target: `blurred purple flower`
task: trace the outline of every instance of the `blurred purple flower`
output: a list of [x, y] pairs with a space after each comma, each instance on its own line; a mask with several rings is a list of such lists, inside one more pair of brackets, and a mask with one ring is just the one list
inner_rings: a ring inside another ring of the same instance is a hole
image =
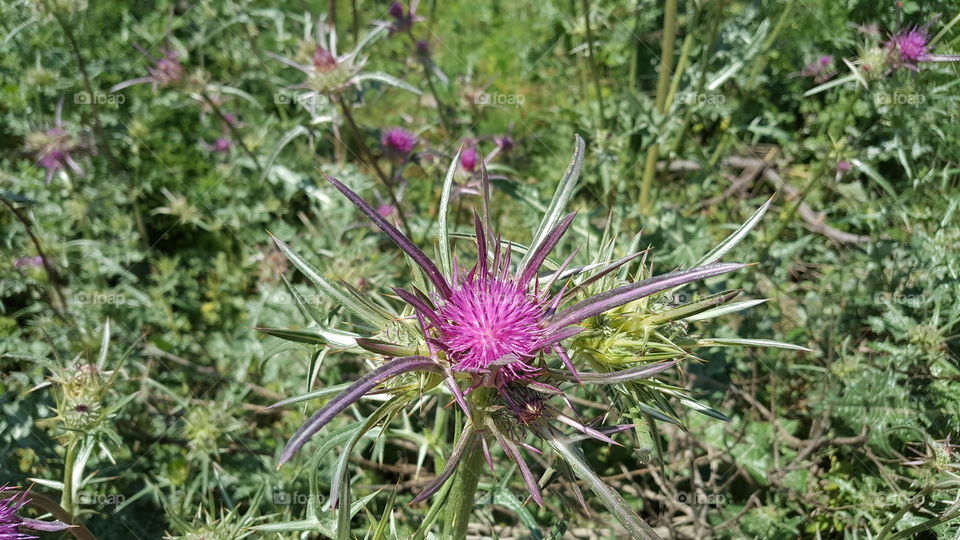
[[418, 0], [412, 0], [409, 11], [405, 10], [404, 5], [400, 2], [393, 2], [389, 8], [388, 13], [393, 20], [389, 25], [390, 30], [392, 34], [410, 31], [414, 23], [425, 19], [416, 15]]
[[51, 532], [61, 531], [71, 527], [67, 524], [59, 521], [46, 521], [24, 518], [19, 515], [20, 510], [30, 502], [29, 490], [19, 491], [8, 497], [3, 497], [4, 492], [16, 491], [16, 488], [3, 485], [0, 489], [0, 540], [26, 540], [38, 538], [21, 531], [25, 530]]
[[905, 67], [914, 71], [918, 71], [920, 62], [928, 60], [928, 49], [929, 37], [925, 29], [916, 27], [893, 35], [884, 45], [889, 53], [889, 61], [892, 67], [896, 68]]
[[24, 257], [20, 257], [15, 259], [13, 265], [16, 268], [34, 268], [39, 267], [43, 265], [43, 258], [38, 255], [36, 256]]
[[837, 163], [836, 168], [838, 171], [842, 173], [850, 171], [852, 167], [851, 163], [845, 160], [842, 160]]
[[396, 207], [390, 204], [384, 203], [377, 206], [377, 213], [381, 216], [386, 218], [396, 212]]
[[514, 145], [514, 141], [512, 137], [508, 135], [504, 135], [502, 136], [495, 136], [493, 140], [497, 147], [504, 153], [509, 152], [513, 149]]
[[396, 127], [385, 129], [381, 137], [381, 143], [383, 147], [391, 156], [403, 158], [408, 157], [418, 142], [418, 138], [412, 133], [402, 128]]
[[801, 76], [814, 78], [816, 83], [822, 83], [829, 79], [833, 73], [831, 69], [833, 61], [832, 56], [824, 55], [819, 57], [816, 61], [808, 63], [801, 72]]
[[159, 50], [162, 55], [158, 58], [152, 58], [149, 53], [140, 47], [135, 45], [144, 57], [152, 63], [147, 69], [148, 76], [126, 80], [111, 87], [108, 92], [115, 92], [138, 84], [151, 84], [154, 91], [159, 87], [165, 87], [179, 82], [183, 77], [183, 67], [179, 60], [179, 56], [177, 52], [171, 49], [163, 48]]
[[315, 49], [311, 59], [313, 65], [319, 73], [323, 73], [331, 71], [337, 67], [337, 60], [331, 52], [322, 46], [318, 45]]
[[215, 140], [213, 144], [205, 144], [206, 149], [211, 152], [215, 153], [224, 154], [228, 153], [232, 147], [232, 143], [229, 138], [225, 137], [220, 137]]
[[74, 154], [84, 150], [84, 146], [68, 133], [60, 117], [60, 107], [58, 106], [56, 126], [46, 131], [32, 133], [26, 137], [26, 149], [35, 155], [37, 165], [47, 171], [45, 181], [48, 185], [58, 171], [68, 169], [78, 176], [83, 176], [84, 172], [74, 158]]
[[469, 146], [461, 152], [460, 164], [464, 170], [471, 173], [476, 171], [479, 161], [479, 155], [475, 146]]

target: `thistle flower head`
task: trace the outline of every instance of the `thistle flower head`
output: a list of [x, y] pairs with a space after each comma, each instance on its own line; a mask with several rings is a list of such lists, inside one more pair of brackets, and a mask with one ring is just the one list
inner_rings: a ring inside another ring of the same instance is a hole
[[43, 257], [38, 255], [36, 256], [20, 257], [15, 259], [13, 263], [14, 268], [37, 268], [43, 266]]
[[[434, 494], [453, 473], [464, 455], [480, 446], [490, 462], [487, 441], [494, 439], [519, 469], [533, 500], [542, 505], [538, 482], [521, 455], [521, 449], [538, 451], [524, 441], [530, 432], [551, 441], [561, 434], [553, 425], [553, 420], [595, 439], [616, 445], [608, 435], [631, 425], [598, 430], [548, 404], [549, 397], [563, 394], [558, 385], [571, 381], [611, 384], [638, 381], [675, 366], [676, 360], [645, 364], [614, 372], [579, 372], [563, 343], [591, 326], [588, 321], [650, 296], [692, 282], [743, 268], [743, 264], [727, 263], [706, 264], [615, 287], [574, 302], [583, 287], [643, 255], [642, 251], [590, 269], [567, 270], [578, 251], [546, 270], [548, 257], [571, 227], [577, 213], [560, 215], [566, 192], [576, 181], [582, 162], [584, 142], [578, 136], [575, 156], [546, 217], [519, 262], [513, 258], [513, 244], [501, 240], [494, 232], [487, 215], [474, 214], [476, 261], [472, 266], [463, 266], [452, 256], [447, 235], [442, 229], [439, 265], [374, 208], [339, 180], [327, 176], [327, 180], [396, 244], [423, 273], [432, 290], [392, 289], [413, 310], [405, 323], [386, 323], [406, 330], [381, 332], [376, 339], [356, 338], [357, 346], [386, 356], [388, 361], [361, 377], [311, 417], [290, 440], [281, 455], [281, 463], [288, 461], [309, 439], [346, 408], [377, 387], [417, 371], [438, 374], [461, 410], [470, 418], [442, 473], [413, 500], [422, 500]], [[315, 271], [280, 240], [274, 241], [299, 269]], [[481, 196], [489, 201], [489, 179], [476, 153], [474, 166], [480, 166]], [[457, 166], [465, 166], [462, 158], [453, 160], [447, 173], [449, 190]], [[570, 277], [594, 270], [595, 274], [572, 287]], [[336, 501], [340, 484], [333, 484], [329, 500]], [[403, 336], [412, 336], [413, 343], [403, 341]]]
[[893, 35], [884, 45], [889, 54], [888, 60], [893, 68], [905, 67], [917, 72], [920, 62], [927, 60], [929, 49], [929, 36], [925, 29], [916, 27]]
[[543, 332], [542, 326], [545, 308], [537, 298], [527, 292], [525, 285], [488, 275], [471, 277], [460, 285], [438, 311], [440, 341], [448, 352], [455, 370], [482, 374], [495, 362], [508, 357], [517, 359], [504, 366], [502, 372], [507, 381], [537, 372], [530, 364], [536, 355]]
[[407, 157], [418, 143], [418, 138], [412, 133], [402, 128], [396, 127], [385, 129], [381, 137], [381, 144], [386, 151], [395, 157]]
[[515, 144], [513, 138], [509, 135], [505, 135], [501, 136], [494, 136], [494, 142], [497, 146], [502, 152], [508, 152], [512, 150]]
[[48, 184], [57, 172], [63, 170], [69, 170], [78, 176], [83, 176], [83, 170], [75, 160], [73, 155], [83, 149], [83, 145], [73, 136], [69, 134], [62, 123], [58, 121], [56, 126], [48, 130], [31, 134], [26, 138], [26, 149], [35, 155], [37, 165], [46, 170], [46, 183]]
[[464, 170], [472, 173], [476, 171], [479, 160], [479, 156], [475, 146], [469, 146], [464, 149], [461, 155], [460, 163]]
[[337, 60], [329, 50], [320, 45], [317, 45], [311, 58], [314, 68], [321, 73], [326, 73], [336, 68], [337, 64]]
[[830, 69], [834, 59], [828, 55], [822, 55], [814, 61], [807, 64], [801, 72], [801, 76], [814, 78], [817, 83], [822, 83], [829, 79], [832, 74], [831, 69]]
[[393, 2], [389, 8], [388, 13], [392, 19], [389, 27], [392, 34], [410, 31], [414, 23], [425, 19], [416, 15], [417, 4], [417, 0], [410, 3], [410, 9], [406, 10], [402, 2]]
[[155, 57], [138, 45], [134, 45], [137, 49], [150, 64], [147, 68], [148, 76], [126, 80], [119, 83], [110, 88], [111, 93], [133, 86], [143, 84], [150, 84], [155, 92], [160, 87], [171, 86], [183, 80], [184, 70], [178, 53], [173, 48], [159, 48], [160, 57]]

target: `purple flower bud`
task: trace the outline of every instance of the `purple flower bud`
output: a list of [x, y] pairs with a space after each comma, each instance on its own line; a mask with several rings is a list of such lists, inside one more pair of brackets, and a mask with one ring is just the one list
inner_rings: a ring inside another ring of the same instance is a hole
[[512, 150], [514, 146], [514, 142], [511, 136], [507, 135], [501, 136], [495, 136], [494, 139], [495, 144], [500, 148], [502, 152], [508, 152]]
[[332, 54], [331, 52], [321, 46], [317, 46], [312, 56], [312, 62], [317, 71], [322, 72], [328, 72], [335, 68], [337, 64], [336, 58]]
[[148, 71], [155, 84], [161, 86], [165, 86], [177, 82], [182, 78], [183, 72], [183, 68], [179, 60], [179, 56], [175, 51], [166, 49], [161, 49], [162, 57], [155, 61], [153, 67], [148, 67]]
[[393, 214], [397, 210], [394, 206], [390, 204], [385, 203], [381, 204], [377, 208], [377, 212], [380, 216], [384, 217], [388, 217]]
[[847, 161], [846, 160], [842, 160], [837, 163], [836, 167], [837, 171], [838, 171], [842, 173], [844, 172], [848, 172], [852, 168], [851, 164]]
[[396, 19], [400, 19], [404, 17], [405, 12], [403, 4], [399, 2], [393, 2], [390, 7], [388, 11], [391, 17]]
[[228, 153], [232, 145], [231, 141], [225, 137], [220, 137], [211, 145], [210, 150], [216, 153]]
[[478, 153], [475, 147], [471, 146], [463, 150], [460, 160], [460, 163], [464, 170], [471, 172], [475, 172], [478, 165], [479, 159]]
[[415, 48], [414, 48], [416, 56], [420, 58], [430, 58], [430, 46], [428, 42], [424, 40], [418, 40], [415, 44]]
[[381, 144], [388, 153], [401, 157], [405, 157], [409, 155], [418, 142], [417, 137], [412, 133], [402, 128], [394, 127], [384, 131], [381, 137]]

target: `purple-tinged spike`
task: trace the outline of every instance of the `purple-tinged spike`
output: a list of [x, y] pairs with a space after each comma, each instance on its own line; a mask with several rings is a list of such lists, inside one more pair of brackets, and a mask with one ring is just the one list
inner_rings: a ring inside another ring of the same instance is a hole
[[521, 474], [531, 496], [536, 503], [542, 507], [543, 503], [538, 484], [531, 471], [514, 444], [500, 433], [495, 424], [488, 422], [488, 426], [494, 434], [507, 456], [514, 460], [520, 470]]
[[500, 281], [506, 281], [510, 272], [510, 267], [512, 260], [512, 242], [508, 241], [505, 249], [503, 258], [501, 261], [501, 268], [497, 269]]
[[478, 214], [474, 211], [474, 221], [476, 233], [476, 240], [478, 252], [478, 267], [480, 270], [480, 276], [487, 276], [487, 251], [485, 234], [481, 220]]
[[571, 212], [565, 216], [558, 225], [553, 228], [534, 252], [526, 266], [521, 272], [517, 282], [520, 284], [526, 284], [536, 275], [544, 261], [559, 241], [570, 227], [576, 215], [576, 212]]
[[480, 178], [482, 195], [481, 200], [482, 221], [484, 226], [484, 229], [488, 242], [493, 242], [494, 238], [494, 234], [490, 218], [490, 206], [491, 188], [485, 161], [481, 160], [480, 167]]
[[396, 245], [410, 256], [424, 271], [437, 288], [438, 292], [445, 298], [449, 298], [452, 291], [435, 264], [409, 239], [395, 227], [384, 219], [380, 214], [358, 195], [338, 180], [326, 174], [326, 179], [345, 196], [386, 234]]
[[481, 437], [481, 445], [485, 460], [493, 476], [496, 478], [496, 472], [494, 468], [493, 461], [489, 449], [489, 447], [484, 437]]
[[545, 334], [543, 338], [539, 341], [535, 347], [538, 350], [548, 348], [566, 339], [578, 334], [585, 329], [582, 327], [571, 326]]
[[526, 386], [538, 392], [550, 395], [564, 395], [563, 391], [558, 388], [548, 384], [539, 381], [532, 380], [524, 382]]
[[520, 442], [520, 446], [525, 449], [531, 452], [535, 453], [539, 455], [543, 455], [543, 452], [535, 447], [529, 444], [524, 442]]
[[564, 285], [555, 297], [551, 301], [545, 313], [548, 317], [554, 315], [559, 306], [562, 302], [565, 296], [565, 292], [568, 284], [564, 284]]
[[435, 326], [439, 328], [442, 322], [434, 309], [433, 309], [424, 301], [415, 294], [400, 288], [393, 288], [393, 290], [399, 297], [417, 310], [417, 312], [428, 318]]
[[577, 382], [582, 385], [583, 382], [571, 359], [564, 348], [559, 344], [554, 344], [553, 349], [560, 358], [567, 369]]
[[623, 446], [601, 432], [577, 421], [563, 414], [557, 414], [556, 417], [560, 422], [572, 427], [585, 434], [600, 441], [617, 446]]
[[[669, 361], [622, 370], [604, 373], [598, 372], [583, 372], [579, 373], [580, 379], [585, 382], [595, 384], [618, 384], [641, 379], [647, 378], [673, 367], [678, 363], [675, 359]], [[551, 375], [564, 379], [570, 378], [564, 372], [555, 370], [550, 370]]]
[[639, 257], [649, 251], [649, 247], [648, 249], [633, 253], [615, 261], [568, 291], [566, 295], [572, 295], [584, 288], [594, 283], [615, 270]]
[[467, 424], [464, 428], [444, 466], [443, 471], [434, 479], [411, 501], [411, 504], [425, 500], [437, 492], [448, 479], [453, 475], [466, 452], [470, 448], [474, 445], [474, 432], [471, 424]]
[[584, 300], [557, 314], [551, 318], [550, 323], [545, 329], [545, 333], [549, 334], [557, 330], [644, 297], [685, 284], [730, 272], [748, 266], [740, 263], [718, 263], [677, 271], [650, 278], [634, 283], [619, 287]]
[[429, 371], [436, 372], [441, 370], [434, 360], [421, 356], [411, 356], [393, 360], [364, 375], [355, 381], [352, 385], [330, 401], [301, 426], [289, 441], [282, 452], [279, 465], [283, 465], [314, 435], [342, 411], [357, 401], [364, 395], [378, 385], [386, 380], [401, 374], [413, 371]]
[[550, 280], [543, 286], [543, 298], [549, 297], [549, 292], [555, 283], [571, 263], [579, 252], [580, 248], [576, 247], [572, 252], [562, 263], [558, 269], [551, 276]]
[[357, 345], [368, 351], [390, 357], [400, 357], [412, 355], [416, 352], [413, 348], [380, 340], [368, 338], [355, 338]]

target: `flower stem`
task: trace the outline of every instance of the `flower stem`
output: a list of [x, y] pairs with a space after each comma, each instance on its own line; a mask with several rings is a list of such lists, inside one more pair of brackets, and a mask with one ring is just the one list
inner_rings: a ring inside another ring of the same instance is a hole
[[[677, 30], [677, 0], [666, 0], [664, 11], [663, 33], [661, 44], [661, 57], [655, 101], [655, 106], [659, 115], [664, 115], [669, 105], [667, 101], [673, 64], [673, 56], [674, 42]], [[642, 213], [647, 213], [650, 209], [650, 193], [656, 170], [656, 162], [659, 151], [659, 144], [652, 144], [648, 150], [642, 178], [640, 200], [639, 205]]]
[[77, 514], [73, 497], [74, 486], [73, 485], [73, 474], [76, 457], [77, 448], [79, 443], [75, 440], [70, 442], [66, 452], [64, 468], [63, 484], [63, 488], [60, 506], [71, 516], [71, 523], [76, 519]]
[[582, 0], [582, 7], [584, 14], [585, 25], [589, 58], [589, 64], [598, 106], [598, 117], [597, 130], [603, 130], [606, 117], [599, 72], [595, 55], [592, 31], [590, 23], [590, 7], [589, 0]]
[[399, 200], [393, 188], [389, 179], [385, 174], [371, 151], [367, 145], [362, 133], [357, 125], [348, 105], [341, 97], [335, 97], [338, 103], [359, 150], [364, 154], [361, 158], [365, 160], [374, 171], [376, 176], [381, 182], [390, 200], [390, 203], [397, 209], [396, 213], [402, 229], [408, 238], [413, 238], [412, 231], [401, 208]]
[[482, 451], [478, 446], [468, 454], [458, 468], [449, 496], [446, 523], [450, 534], [445, 534], [443, 538], [465, 538], [475, 502], [477, 488], [484, 460]]
[[202, 98], [211, 108], [214, 112], [226, 126], [231, 133], [238, 144], [252, 161], [257, 170], [258, 174], [262, 176], [263, 170], [261, 165], [257, 157], [245, 143], [241, 135], [232, 122], [229, 121], [215, 102], [208, 94], [205, 89], [200, 94]]

